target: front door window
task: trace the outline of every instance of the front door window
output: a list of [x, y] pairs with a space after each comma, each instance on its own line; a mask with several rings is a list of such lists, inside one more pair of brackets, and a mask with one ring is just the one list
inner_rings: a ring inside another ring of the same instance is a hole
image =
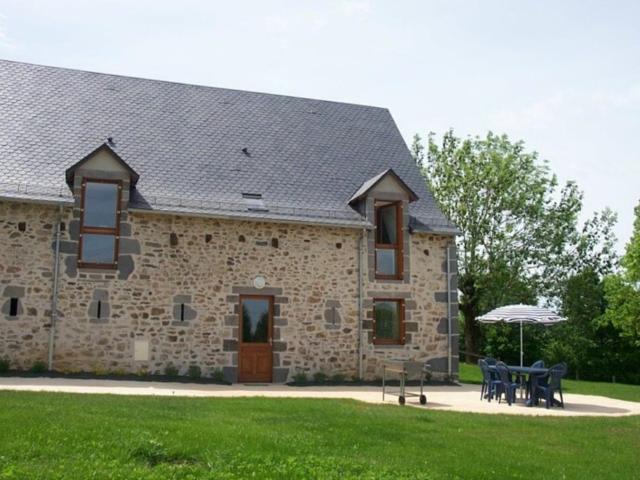
[[270, 302], [268, 298], [245, 298], [242, 303], [242, 339], [243, 343], [267, 343], [269, 340], [269, 330]]
[[239, 374], [239, 382], [268, 382], [272, 381], [273, 354], [272, 347], [273, 297], [269, 296], [240, 296], [240, 309], [239, 356], [238, 360]]

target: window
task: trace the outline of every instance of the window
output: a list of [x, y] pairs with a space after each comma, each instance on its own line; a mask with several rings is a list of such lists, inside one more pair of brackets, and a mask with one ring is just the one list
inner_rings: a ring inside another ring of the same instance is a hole
[[10, 297], [9, 316], [12, 317], [17, 317], [18, 313], [18, 298], [12, 297], [11, 299]]
[[115, 268], [117, 263], [117, 257], [119, 226], [120, 183], [115, 181], [84, 180], [82, 186], [82, 199], [81, 203], [82, 213], [80, 233], [80, 245], [79, 266], [105, 268]]
[[270, 336], [272, 309], [272, 301], [270, 297], [250, 296], [241, 297], [241, 322], [242, 330], [241, 343], [265, 343], [269, 342]]
[[242, 197], [244, 200], [248, 211], [263, 212], [268, 212], [269, 210], [265, 206], [262, 196], [262, 194], [258, 193], [242, 193]]
[[402, 300], [384, 299], [374, 300], [374, 321], [373, 344], [404, 344], [405, 339], [404, 326], [404, 304]]
[[375, 266], [376, 278], [400, 279], [402, 275], [402, 209], [400, 201], [392, 203], [381, 203], [376, 206], [376, 231], [375, 254]]

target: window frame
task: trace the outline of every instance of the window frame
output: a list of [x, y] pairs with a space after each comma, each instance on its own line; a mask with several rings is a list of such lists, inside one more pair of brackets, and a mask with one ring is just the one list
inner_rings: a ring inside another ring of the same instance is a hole
[[[78, 260], [78, 268], [117, 269], [119, 249], [120, 226], [121, 210], [122, 186], [122, 181], [118, 180], [87, 178], [83, 178], [81, 186], [80, 225], [79, 233]], [[84, 225], [85, 217], [86, 197], [86, 188], [88, 183], [100, 183], [115, 184], [117, 188], [115, 228], [99, 227], [90, 227]], [[87, 262], [83, 261], [83, 239], [85, 234], [114, 236], [114, 251], [113, 262], [107, 263]]]
[[[406, 336], [405, 335], [405, 304], [403, 299], [391, 298], [375, 298], [373, 301], [373, 320], [372, 324], [373, 328], [373, 345], [405, 345]], [[378, 339], [376, 336], [376, 302], [393, 302], [398, 304], [399, 318], [399, 339]]]
[[[403, 204], [401, 200], [394, 202], [390, 202], [384, 205], [379, 206], [375, 206], [375, 224], [376, 228], [374, 234], [374, 273], [376, 279], [397, 280], [403, 279], [404, 272], [403, 257]], [[388, 244], [378, 243], [378, 234], [381, 223], [381, 210], [394, 205], [396, 214], [396, 244]], [[391, 275], [378, 273], [378, 257], [377, 252], [379, 249], [384, 250], [393, 250], [395, 255], [396, 273]]]

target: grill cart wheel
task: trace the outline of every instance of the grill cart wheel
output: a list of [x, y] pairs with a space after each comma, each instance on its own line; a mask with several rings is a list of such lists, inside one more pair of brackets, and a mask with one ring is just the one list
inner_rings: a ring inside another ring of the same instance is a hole
[[400, 405], [404, 405], [405, 403], [405, 397], [403, 396], [399, 396], [398, 400]]
[[425, 405], [427, 403], [427, 399], [425, 395], [420, 395], [420, 396], [419, 400], [421, 405]]

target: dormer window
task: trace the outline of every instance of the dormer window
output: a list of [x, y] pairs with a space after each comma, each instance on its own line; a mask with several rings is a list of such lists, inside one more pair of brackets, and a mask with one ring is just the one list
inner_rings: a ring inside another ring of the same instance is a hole
[[117, 181], [84, 179], [82, 183], [81, 214], [79, 253], [79, 266], [97, 268], [116, 268], [118, 255], [119, 213], [121, 183]]
[[402, 260], [403, 256], [402, 247], [402, 202], [376, 202], [375, 214], [376, 218], [375, 259], [375, 268], [376, 278], [387, 279], [397, 279], [402, 278]]

